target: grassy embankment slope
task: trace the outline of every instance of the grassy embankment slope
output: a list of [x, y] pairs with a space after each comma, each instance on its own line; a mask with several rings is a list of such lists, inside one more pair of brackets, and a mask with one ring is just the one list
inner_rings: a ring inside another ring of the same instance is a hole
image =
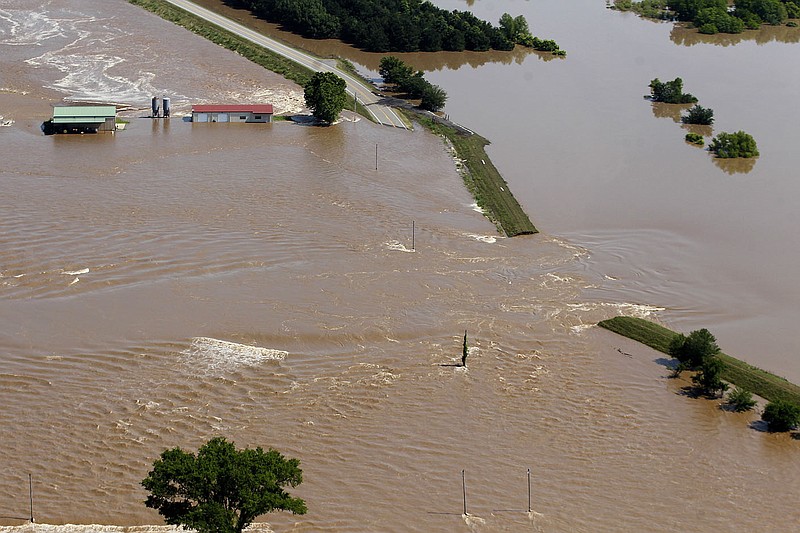
[[[722, 378], [738, 387], [749, 391], [770, 401], [781, 399], [800, 405], [800, 387], [778, 376], [757, 368], [721, 352], [718, 357], [724, 363]], [[659, 325], [643, 319], [631, 317], [616, 317], [600, 322], [598, 325], [613, 332], [645, 344], [658, 351], [668, 354], [670, 341], [678, 333]]]
[[454, 128], [423, 117], [419, 117], [420, 123], [434, 133], [443, 136], [450, 141], [460, 159], [464, 161], [466, 172], [461, 172], [466, 186], [488, 218], [493, 221], [508, 237], [538, 233], [538, 231], [511, 192], [508, 185], [487, 155], [484, 148], [490, 142], [477, 134], [461, 133]]
[[[465, 135], [450, 127], [423, 118], [419, 120], [430, 130], [449, 139], [456, 151], [459, 158], [463, 160], [468, 172], [463, 173], [465, 184], [487, 216], [509, 237], [538, 232], [509, 189], [507, 184], [489, 158], [484, 149], [489, 142], [477, 134]], [[140, 6], [219, 45], [235, 52], [252, 61], [301, 85], [311, 77], [312, 71], [278, 54], [274, 53], [162, 0], [128, 0], [132, 4]], [[358, 113], [369, 118], [368, 112], [358, 102]]]

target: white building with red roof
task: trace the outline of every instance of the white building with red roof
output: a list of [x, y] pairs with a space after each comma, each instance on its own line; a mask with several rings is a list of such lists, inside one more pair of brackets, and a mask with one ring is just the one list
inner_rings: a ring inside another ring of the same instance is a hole
[[273, 108], [272, 104], [242, 104], [224, 105], [213, 104], [209, 105], [192, 105], [192, 122], [248, 123], [267, 123], [272, 122]]

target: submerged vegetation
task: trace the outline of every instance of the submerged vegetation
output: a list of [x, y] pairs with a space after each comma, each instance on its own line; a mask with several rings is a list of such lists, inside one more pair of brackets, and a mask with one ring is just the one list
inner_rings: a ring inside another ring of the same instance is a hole
[[688, 93], [683, 93], [683, 80], [679, 77], [667, 82], [662, 82], [657, 78], [653, 79], [649, 85], [651, 92], [651, 97], [652, 101], [674, 104], [696, 103], [699, 99]]
[[713, 110], [709, 108], [705, 108], [699, 105], [696, 105], [689, 109], [687, 115], [681, 116], [681, 122], [685, 124], [706, 125], [712, 125], [714, 121], [713, 114]]
[[699, 146], [704, 146], [704, 136], [696, 133], [686, 133], [685, 141], [691, 144]]
[[[726, 33], [737, 34], [746, 29], [756, 29], [763, 24], [778, 25], [790, 19], [800, 18], [800, 0], [734, 0], [732, 10], [727, 0], [644, 0], [640, 1], [626, 0], [616, 0], [609, 7], [622, 11], [632, 11], [649, 18], [689, 22], [701, 33], [707, 34]], [[797, 25], [793, 21], [786, 25]]]
[[[713, 356], [718, 358], [721, 363], [720, 378], [740, 388], [749, 391], [769, 401], [783, 400], [795, 405], [800, 405], [800, 387], [778, 376], [745, 363], [722, 352], [718, 352]], [[680, 334], [650, 321], [633, 317], [617, 317], [601, 322], [597, 325], [609, 330], [647, 345], [656, 350], [666, 354], [670, 354], [670, 346], [675, 338]], [[700, 352], [710, 347], [708, 336], [697, 334], [696, 344], [701, 347]]]
[[723, 132], [717, 135], [712, 141], [709, 146], [709, 150], [716, 154], [720, 158], [751, 158], [759, 155], [756, 142], [752, 136], [742, 131], [732, 133]]
[[512, 50], [517, 43], [541, 50], [557, 51], [558, 47], [554, 42], [539, 40], [529, 34], [524, 17], [512, 17], [505, 13], [498, 27], [478, 18], [469, 11], [448, 11], [437, 7], [426, 0], [238, 0], [238, 3], [265, 20], [282, 24], [287, 29], [308, 38], [319, 39], [338, 39], [369, 52], [410, 52], [463, 51]]

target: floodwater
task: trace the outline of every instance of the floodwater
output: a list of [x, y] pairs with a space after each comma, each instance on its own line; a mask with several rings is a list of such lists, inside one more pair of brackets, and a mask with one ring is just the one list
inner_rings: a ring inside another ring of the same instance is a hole
[[[770, 71], [782, 79], [747, 76], [743, 90], [687, 58], [742, 57], [750, 67], [768, 69], [759, 45], [676, 47], [669, 28], [583, 3], [583, 8], [510, 2], [503, 10], [525, 13], [535, 32], [557, 39], [571, 54], [566, 60], [544, 61], [537, 55], [433, 71], [428, 78], [449, 90], [449, 115], [492, 139], [491, 155], [543, 234], [504, 240], [473, 207], [448, 149], [435, 137], [348, 120], [327, 129], [282, 122], [267, 125], [193, 124], [180, 119], [193, 102], [274, 101], [279, 112], [295, 113], [303, 103], [300, 88], [122, 1], [55, 0], [36, 6], [20, 0], [0, 4], [0, 115], [16, 122], [0, 129], [0, 240], [0, 524], [13, 527], [29, 514], [28, 473], [34, 480], [34, 513], [39, 524], [159, 525], [161, 517], [144, 507], [140, 482], [161, 450], [174, 446], [194, 449], [214, 435], [224, 435], [241, 446], [272, 446], [301, 461], [306, 481], [291, 492], [307, 500], [310, 513], [301, 517], [278, 513], [261, 518], [277, 531], [790, 531], [800, 527], [798, 441], [763, 432], [757, 414], [728, 414], [716, 402], [687, 398], [658, 353], [590, 326], [617, 313], [657, 317], [675, 326], [711, 326], [726, 350], [791, 377], [800, 374], [792, 353], [774, 355], [785, 340], [760, 326], [792, 309], [797, 285], [781, 277], [794, 257], [792, 196], [797, 110], [787, 103], [797, 47], [770, 41]], [[702, 152], [682, 143], [682, 127], [641, 97], [650, 78], [678, 76], [717, 113], [720, 129], [743, 129], [755, 135], [763, 155], [748, 173], [720, 169]], [[44, 137], [38, 129], [53, 104], [64, 99], [127, 103], [129, 124], [114, 135]], [[173, 97], [172, 120], [143, 119], [153, 94]], [[460, 358], [463, 332], [469, 337], [468, 369], [447, 366]], [[754, 102], [749, 87], [761, 83], [769, 95]], [[119, 531], [113, 527], [71, 526], [70, 531]], [[463, 516], [462, 469], [466, 477], [468, 516]], [[491, 3], [477, 1], [471, 8], [487, 16]], [[532, 469], [530, 513], [525, 473]], [[744, 351], [750, 341], [772, 349]], [[780, 116], [769, 115], [785, 95]]]

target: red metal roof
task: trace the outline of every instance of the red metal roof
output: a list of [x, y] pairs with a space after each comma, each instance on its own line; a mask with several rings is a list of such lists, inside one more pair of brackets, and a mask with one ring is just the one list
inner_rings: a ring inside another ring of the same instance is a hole
[[273, 114], [273, 106], [270, 104], [258, 104], [226, 105], [213, 104], [209, 105], [192, 105], [192, 112], [203, 113], [226, 113], [249, 112], [256, 114]]

